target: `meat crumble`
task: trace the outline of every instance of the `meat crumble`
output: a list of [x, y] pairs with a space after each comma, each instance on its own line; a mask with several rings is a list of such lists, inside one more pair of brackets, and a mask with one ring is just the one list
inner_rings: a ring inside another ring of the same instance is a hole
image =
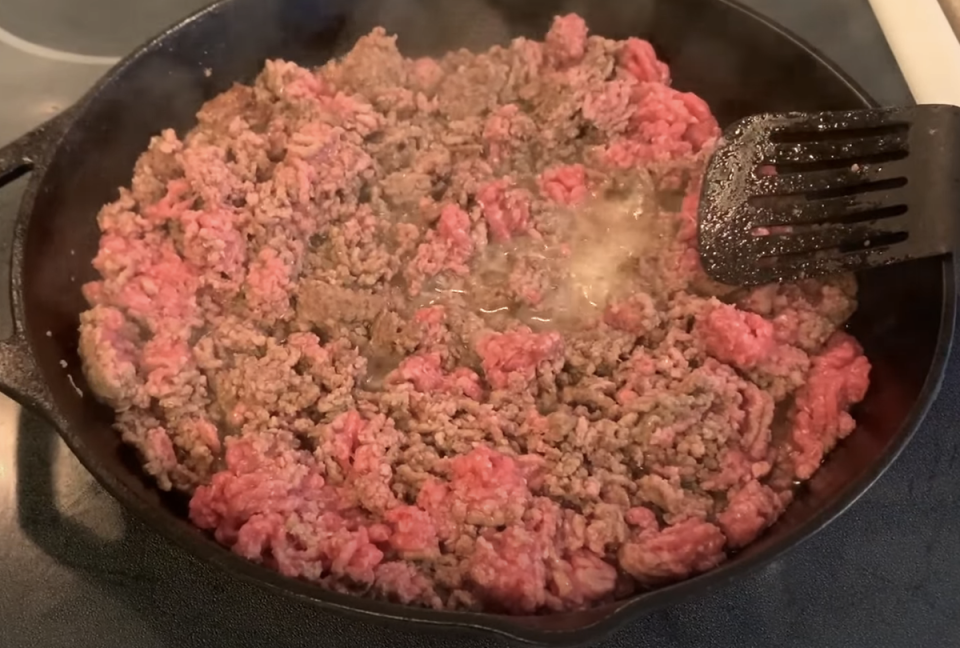
[[790, 503], [795, 484], [812, 476], [825, 454], [856, 427], [849, 410], [868, 390], [870, 363], [842, 326], [857, 306], [852, 276], [743, 290], [716, 284], [704, 276], [695, 245], [700, 176], [720, 130], [704, 100], [671, 87], [669, 70], [645, 40], [590, 37], [580, 16], [557, 17], [542, 43], [521, 38], [482, 53], [455, 51], [435, 60], [403, 58], [393, 37], [376, 28], [343, 57], [312, 71], [286, 61], [270, 60], [252, 86], [239, 85], [202, 106], [196, 127], [181, 139], [170, 129], [155, 137], [137, 163], [131, 185], [99, 213], [100, 247], [93, 264], [103, 278], [83, 287], [91, 308], [81, 316], [80, 349], [89, 385], [116, 413], [116, 427], [160, 488], [189, 494], [191, 521], [241, 556], [334, 590], [436, 608], [527, 614], [582, 609], [709, 570], [762, 533]]

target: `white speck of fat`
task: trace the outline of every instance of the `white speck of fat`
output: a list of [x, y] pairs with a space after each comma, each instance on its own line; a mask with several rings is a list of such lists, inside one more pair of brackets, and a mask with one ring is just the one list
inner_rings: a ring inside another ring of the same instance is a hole
[[48, 337], [52, 337], [52, 331], [48, 330], [45, 333], [46, 336]]
[[66, 360], [62, 359], [59, 362], [60, 366], [63, 368], [67, 368], [68, 364]]
[[71, 385], [77, 394], [82, 398], [84, 397], [84, 393], [76, 384], [75, 380], [71, 374], [67, 374], [68, 379]]

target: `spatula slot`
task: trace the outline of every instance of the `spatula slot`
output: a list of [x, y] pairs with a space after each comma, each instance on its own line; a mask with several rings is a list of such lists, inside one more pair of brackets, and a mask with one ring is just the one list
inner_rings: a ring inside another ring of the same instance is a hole
[[[875, 165], [902, 160], [909, 155], [908, 144], [905, 136], [895, 135], [876, 138], [854, 140], [846, 139], [828, 142], [801, 142], [790, 144], [777, 144], [769, 154], [765, 155], [758, 168], [772, 167], [777, 174], [801, 173], [814, 171], [847, 169], [856, 172], [862, 164], [870, 164]], [[763, 176], [769, 176], [770, 172], [765, 170], [757, 174]]]
[[904, 215], [909, 210], [906, 204], [889, 204], [895, 200], [858, 201], [853, 197], [843, 197], [826, 200], [810, 201], [785, 198], [766, 198], [760, 205], [758, 200], [748, 200], [748, 218], [757, 230], [789, 226], [798, 231], [804, 227], [816, 226], [828, 223], [849, 225]]
[[910, 129], [910, 123], [898, 120], [888, 122], [865, 125], [858, 124], [855, 120], [838, 120], [811, 121], [807, 120], [792, 123], [787, 126], [773, 129], [770, 134], [769, 140], [774, 143], [800, 143], [818, 141], [822, 142], [842, 140], [850, 140], [899, 135], [906, 135]]
[[850, 226], [826, 224], [806, 227], [799, 231], [793, 228], [778, 228], [768, 233], [756, 234], [746, 242], [746, 251], [758, 258], [810, 253], [835, 249], [844, 252], [856, 251], [895, 244], [907, 240], [909, 236], [905, 219], [893, 218]]
[[804, 192], [802, 194], [806, 199], [812, 201], [853, 196], [868, 193], [888, 191], [903, 188], [908, 184], [908, 179], [904, 177], [897, 177], [858, 184], [844, 185]]

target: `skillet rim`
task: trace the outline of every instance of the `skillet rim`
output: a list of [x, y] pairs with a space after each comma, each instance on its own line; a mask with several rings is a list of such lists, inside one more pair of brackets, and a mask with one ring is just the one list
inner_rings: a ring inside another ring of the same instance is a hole
[[[241, 558], [185, 524], [169, 525], [169, 513], [138, 497], [88, 451], [82, 435], [62, 418], [54, 401], [50, 398], [45, 413], [70, 449], [107, 492], [159, 534], [194, 556], [249, 582], [299, 600], [356, 617], [480, 631], [534, 644], [573, 646], [600, 640], [636, 617], [716, 589], [740, 577], [755, 572], [801, 545], [854, 504], [895, 461], [919, 428], [939, 390], [952, 344], [956, 314], [955, 262], [951, 256], [942, 261], [943, 296], [937, 343], [922, 389], [884, 455], [863, 477], [848, 486], [832, 505], [818, 511], [810, 521], [751, 557], [625, 601], [591, 624], [570, 630], [550, 630], [522, 624], [523, 617], [463, 612], [429, 610], [331, 592], [313, 584], [292, 579]], [[20, 204], [12, 246], [11, 289], [14, 324], [21, 334], [28, 330], [23, 295], [24, 251], [37, 196], [46, 181], [47, 163], [56, 156], [65, 135], [98, 99], [101, 91], [141, 58], [165, 46], [170, 38], [193, 23], [231, 8], [238, 0], [219, 0], [180, 20], [142, 44], [111, 68], [75, 105], [49, 123], [49, 132], [39, 145], [41, 152]], [[745, 21], [756, 21], [758, 28], [769, 30], [812, 59], [842, 83], [865, 108], [879, 105], [857, 82], [814, 47], [783, 26], [735, 0], [699, 0], [727, 6]], [[26, 348], [33, 354], [29, 340]], [[27, 334], [27, 340], [38, 339]]]

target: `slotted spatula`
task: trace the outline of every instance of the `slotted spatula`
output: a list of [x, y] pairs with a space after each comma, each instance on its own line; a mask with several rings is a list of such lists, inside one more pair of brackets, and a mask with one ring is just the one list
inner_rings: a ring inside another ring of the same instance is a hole
[[701, 261], [707, 274], [722, 283], [747, 286], [868, 268], [917, 258], [944, 255], [960, 248], [960, 108], [947, 105], [924, 105], [912, 107], [873, 109], [839, 112], [766, 114], [745, 118], [727, 129], [706, 170], [699, 211], [699, 242]]

